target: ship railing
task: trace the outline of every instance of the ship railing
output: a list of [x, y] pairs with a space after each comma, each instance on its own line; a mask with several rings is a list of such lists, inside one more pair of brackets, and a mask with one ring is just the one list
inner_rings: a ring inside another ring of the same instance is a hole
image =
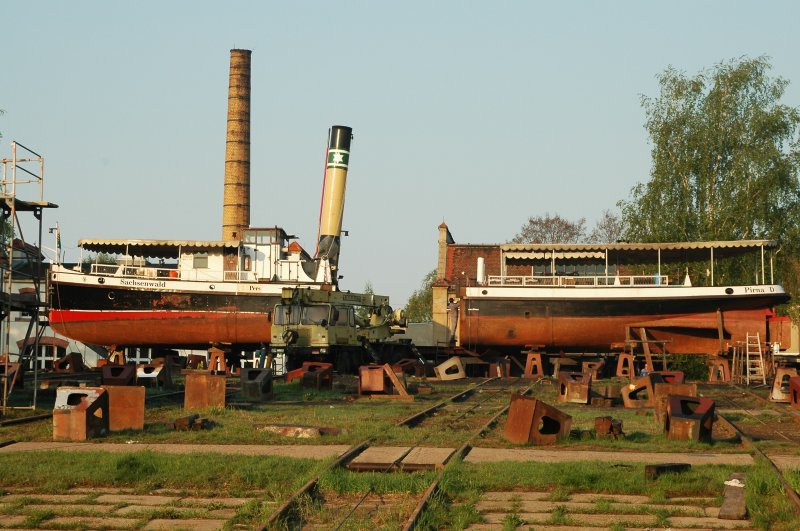
[[119, 265], [111, 264], [91, 264], [91, 274], [128, 278], [161, 279], [217, 282], [221, 281], [232, 282], [253, 282], [257, 280], [253, 271], [211, 271], [206, 269], [180, 270], [173, 268], [163, 268], [147, 266]]
[[539, 287], [573, 287], [577, 286], [586, 287], [621, 286], [670, 286], [670, 280], [668, 276], [662, 275], [635, 275], [601, 276], [510, 276], [488, 275], [485, 285], [496, 286], [513, 287], [517, 286], [528, 287], [534, 286]]

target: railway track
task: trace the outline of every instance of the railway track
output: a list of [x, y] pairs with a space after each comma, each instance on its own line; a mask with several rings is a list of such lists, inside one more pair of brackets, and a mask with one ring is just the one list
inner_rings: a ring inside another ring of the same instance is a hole
[[[420, 449], [432, 432], [442, 429], [463, 431], [462, 444], [438, 467], [438, 472], [405, 520], [402, 529], [413, 529], [431, 498], [437, 491], [444, 472], [444, 465], [456, 457], [463, 457], [468, 451], [473, 440], [491, 430], [497, 421], [508, 409], [508, 392], [519, 387], [519, 380], [504, 381], [497, 378], [489, 378], [434, 405], [397, 422], [396, 426], [426, 432], [404, 448], [396, 457], [379, 468], [376, 462], [366, 469], [381, 475], [400, 469], [407, 469], [402, 461], [415, 450]], [[305, 520], [298, 510], [302, 500], [316, 495], [321, 478], [337, 469], [357, 464], [356, 460], [373, 447], [377, 434], [355, 445], [328, 467], [306, 483], [273, 513], [262, 529], [287, 528], [293, 529], [318, 528], [343, 529], [360, 508], [374, 511], [379, 509], [378, 505], [392, 505], [392, 500], [387, 504], [385, 497], [377, 503], [368, 499], [374, 494], [372, 487], [356, 499], [347, 500], [325, 501], [324, 505], [334, 505], [339, 515], [335, 522], [322, 523]], [[408, 498], [393, 501], [408, 505]], [[530, 386], [521, 392], [528, 394]], [[354, 469], [365, 470], [360, 465]]]

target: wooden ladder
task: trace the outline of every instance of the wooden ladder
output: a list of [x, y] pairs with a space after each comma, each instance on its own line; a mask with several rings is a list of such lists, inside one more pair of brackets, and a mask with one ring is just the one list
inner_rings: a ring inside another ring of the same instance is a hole
[[763, 352], [761, 346], [760, 337], [759, 333], [752, 335], [748, 333], [746, 337], [745, 352], [745, 364], [746, 384], [750, 386], [751, 378], [753, 381], [760, 380], [763, 385], [766, 385], [766, 373]]

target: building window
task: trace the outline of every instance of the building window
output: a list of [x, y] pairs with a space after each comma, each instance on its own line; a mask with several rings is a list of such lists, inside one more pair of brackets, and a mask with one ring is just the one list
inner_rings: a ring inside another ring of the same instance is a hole
[[193, 269], [208, 269], [208, 253], [199, 253], [194, 255], [193, 256]]

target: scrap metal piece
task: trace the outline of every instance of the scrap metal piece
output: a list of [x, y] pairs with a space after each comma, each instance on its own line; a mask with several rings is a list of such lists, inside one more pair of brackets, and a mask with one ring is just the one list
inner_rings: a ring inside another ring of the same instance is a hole
[[[102, 388], [105, 389], [108, 395], [108, 406], [109, 412], [108, 417], [109, 427], [109, 431], [136, 430], [144, 430], [145, 390], [144, 386], [112, 385], [103, 385]], [[110, 365], [106, 367], [115, 367]]]
[[273, 374], [271, 368], [243, 368], [240, 373], [240, 380], [242, 396], [247, 399], [264, 402], [272, 399], [274, 395], [273, 392]]
[[670, 395], [667, 401], [667, 411], [665, 427], [669, 439], [680, 440], [689, 440], [710, 442], [712, 438], [712, 432], [715, 414], [715, 402], [708, 398], [677, 395]]
[[94, 437], [105, 435], [109, 430], [109, 406], [108, 395], [105, 389], [94, 387], [61, 387], [57, 389], [56, 400], [53, 411], [53, 441], [82, 441]]
[[595, 436], [598, 438], [610, 438], [617, 439], [624, 438], [625, 435], [622, 428], [622, 420], [618, 419], [614, 419], [610, 416], [595, 417]]
[[659, 464], [645, 465], [645, 478], [649, 480], [654, 480], [664, 473], [680, 473], [689, 471], [691, 469], [691, 465], [687, 463], [663, 463]]
[[558, 401], [585, 404], [589, 404], [591, 393], [591, 383], [592, 379], [591, 374], [574, 372], [560, 372], [558, 375]]
[[549, 405], [535, 398], [531, 398], [520, 394], [512, 394], [508, 417], [503, 436], [509, 441], [515, 443], [533, 443], [539, 445], [555, 445], [559, 438], [567, 437], [570, 432], [572, 417]]

